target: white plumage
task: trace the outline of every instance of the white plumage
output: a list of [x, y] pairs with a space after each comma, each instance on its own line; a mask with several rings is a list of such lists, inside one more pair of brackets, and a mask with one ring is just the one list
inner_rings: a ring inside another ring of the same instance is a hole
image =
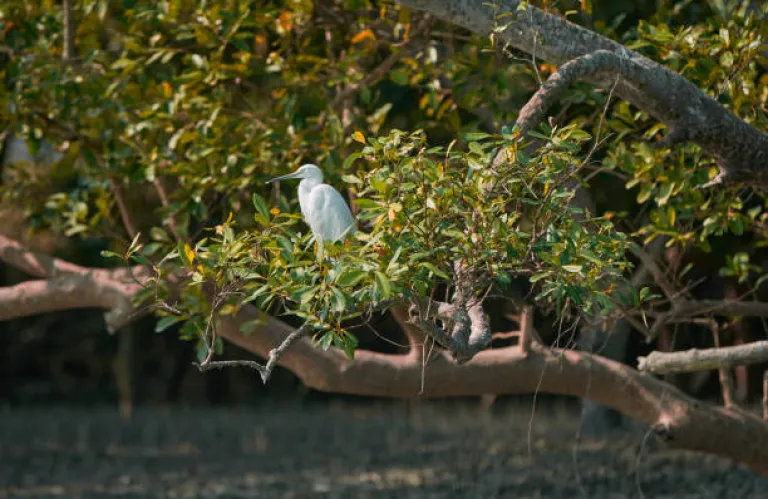
[[319, 242], [334, 242], [344, 238], [355, 231], [355, 220], [348, 206], [339, 192], [329, 185], [323, 183], [323, 174], [318, 166], [311, 164], [305, 164], [293, 173], [270, 180], [267, 183], [294, 178], [302, 178], [298, 190], [300, 208], [304, 219]]

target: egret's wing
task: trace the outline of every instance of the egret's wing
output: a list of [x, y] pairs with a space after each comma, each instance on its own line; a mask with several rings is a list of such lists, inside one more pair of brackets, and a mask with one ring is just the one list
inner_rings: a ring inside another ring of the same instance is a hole
[[306, 219], [308, 224], [315, 235], [325, 241], [335, 242], [343, 236], [352, 232], [355, 222], [354, 218], [347, 204], [339, 192], [329, 185], [322, 183], [311, 190]]

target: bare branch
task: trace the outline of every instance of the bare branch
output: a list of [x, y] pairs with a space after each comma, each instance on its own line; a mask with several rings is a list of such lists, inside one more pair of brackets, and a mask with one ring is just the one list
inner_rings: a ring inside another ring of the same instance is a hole
[[405, 334], [408, 339], [410, 352], [413, 355], [421, 356], [425, 342], [427, 337], [424, 332], [413, 324], [409, 322], [409, 317], [407, 308], [402, 305], [396, 305], [390, 310], [393, 317]]
[[765, 370], [763, 377], [763, 397], [762, 401], [763, 419], [768, 422], [768, 370]]
[[520, 327], [520, 346], [521, 350], [525, 355], [529, 352], [534, 341], [541, 342], [536, 333], [534, 328], [533, 321], [534, 309], [532, 305], [526, 304], [521, 312]]
[[[742, 411], [713, 407], [695, 400], [649, 374], [639, 372], [625, 365], [583, 352], [546, 348], [534, 342], [526, 355], [516, 346], [483, 351], [461, 366], [437, 351], [425, 371], [419, 359], [409, 355], [389, 355], [359, 349], [353, 361], [341, 351], [333, 347], [326, 351], [315, 347], [306, 336], [308, 327], [296, 329], [246, 304], [236, 315], [218, 316], [217, 335], [269, 360], [260, 372], [266, 380], [278, 363], [293, 372], [308, 386], [319, 390], [370, 396], [411, 397], [421, 393], [431, 397], [483, 395], [492, 390], [497, 394], [514, 394], [540, 392], [591, 398], [596, 402], [616, 409], [648, 425], [657, 436], [667, 439], [672, 446], [727, 456], [768, 474], [768, 425], [762, 420]], [[120, 281], [114, 276], [126, 276], [127, 270], [84, 269], [84, 275], [21, 284], [22, 288], [0, 290], [0, 303], [5, 299], [16, 301], [2, 309], [4, 314], [11, 314], [18, 302], [41, 308], [51, 296], [72, 306], [111, 308], [122, 302], [129, 306], [131, 297], [142, 287], [135, 283], [131, 286]], [[257, 320], [257, 328], [248, 335], [241, 333], [241, 325]], [[226, 362], [211, 366], [254, 365], [247, 361]], [[449, 304], [437, 313], [446, 313], [451, 309]], [[19, 292], [26, 293], [25, 301], [18, 298]], [[133, 314], [121, 314], [131, 320]]]
[[674, 285], [669, 281], [666, 274], [657, 263], [653, 256], [647, 253], [645, 249], [636, 244], [632, 244], [630, 250], [640, 261], [646, 271], [652, 275], [655, 282], [662, 290], [668, 299], [673, 300], [678, 293], [676, 293]]
[[109, 280], [104, 273], [85, 272], [79, 275], [65, 275], [49, 279], [28, 281], [12, 286], [0, 288], [0, 320], [6, 320], [49, 312], [85, 308], [106, 308], [105, 319], [109, 332], [113, 332], [132, 320], [134, 311], [130, 296], [138, 289]]
[[267, 363], [263, 365], [255, 361], [241, 360], [212, 361], [210, 356], [203, 362], [198, 365], [198, 369], [203, 372], [214, 369], [221, 369], [227, 367], [247, 367], [257, 370], [260, 374], [263, 383], [266, 384], [270, 378], [273, 371], [280, 359], [291, 346], [308, 334], [311, 329], [310, 325], [304, 324], [304, 325], [288, 334], [281, 342], [278, 346], [270, 350], [267, 356]]
[[614, 81], [618, 84], [617, 76], [625, 76], [621, 70], [623, 64], [626, 60], [619, 54], [603, 50], [584, 55], [566, 63], [553, 73], [529, 100], [521, 110], [516, 122], [520, 135], [525, 136], [540, 123], [551, 106], [560, 100], [562, 92], [577, 81], [589, 78], [604, 73], [608, 75], [615, 74]]
[[680, 317], [688, 317], [708, 314], [732, 316], [768, 317], [768, 302], [734, 300], [726, 299], [724, 300], [679, 300], [675, 309], [675, 316]]
[[659, 374], [676, 373], [720, 369], [726, 369], [741, 365], [760, 363], [768, 361], [768, 341], [759, 341], [746, 344], [726, 347], [705, 349], [690, 349], [685, 351], [671, 352], [665, 352], [653, 351], [647, 357], [638, 357], [638, 370]]
[[0, 260], [35, 277], [43, 278], [74, 274], [79, 274], [85, 272], [85, 268], [68, 262], [45, 255], [35, 253], [29, 250], [21, 244], [0, 234]]
[[[721, 387], [721, 391], [724, 405], [727, 407], [731, 407], [736, 405], [734, 400], [733, 391], [733, 382], [731, 370], [725, 367], [718, 368], [718, 374]], [[710, 327], [713, 334], [714, 344], [715, 348], [721, 348], [720, 337], [720, 328], [718, 322], [714, 319], [710, 319]]]
[[63, 41], [62, 56], [62, 60], [65, 62], [69, 62], [75, 58], [75, 32], [73, 0], [63, 0], [63, 28], [62, 37]]
[[[153, 184], [163, 207], [167, 209], [170, 203], [165, 185], [161, 177], [158, 176], [154, 179]], [[180, 242], [184, 240], [180, 231], [180, 225], [177, 218], [173, 213], [165, 218], [165, 222], [177, 242]]]

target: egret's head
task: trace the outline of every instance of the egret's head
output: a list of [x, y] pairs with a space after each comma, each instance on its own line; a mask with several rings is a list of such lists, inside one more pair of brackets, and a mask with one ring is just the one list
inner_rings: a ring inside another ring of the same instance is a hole
[[289, 179], [310, 179], [321, 183], [323, 179], [323, 174], [319, 167], [313, 164], [304, 164], [293, 173], [272, 179], [266, 182], [269, 183]]

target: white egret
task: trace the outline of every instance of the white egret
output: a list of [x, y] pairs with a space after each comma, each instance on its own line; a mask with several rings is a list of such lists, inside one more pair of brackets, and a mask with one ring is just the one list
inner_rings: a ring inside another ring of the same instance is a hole
[[296, 178], [301, 179], [298, 189], [299, 204], [304, 220], [313, 232], [318, 243], [329, 242], [334, 243], [355, 231], [355, 220], [347, 204], [339, 192], [329, 185], [323, 183], [323, 174], [319, 167], [313, 164], [305, 164], [293, 173], [269, 180], [267, 183]]

